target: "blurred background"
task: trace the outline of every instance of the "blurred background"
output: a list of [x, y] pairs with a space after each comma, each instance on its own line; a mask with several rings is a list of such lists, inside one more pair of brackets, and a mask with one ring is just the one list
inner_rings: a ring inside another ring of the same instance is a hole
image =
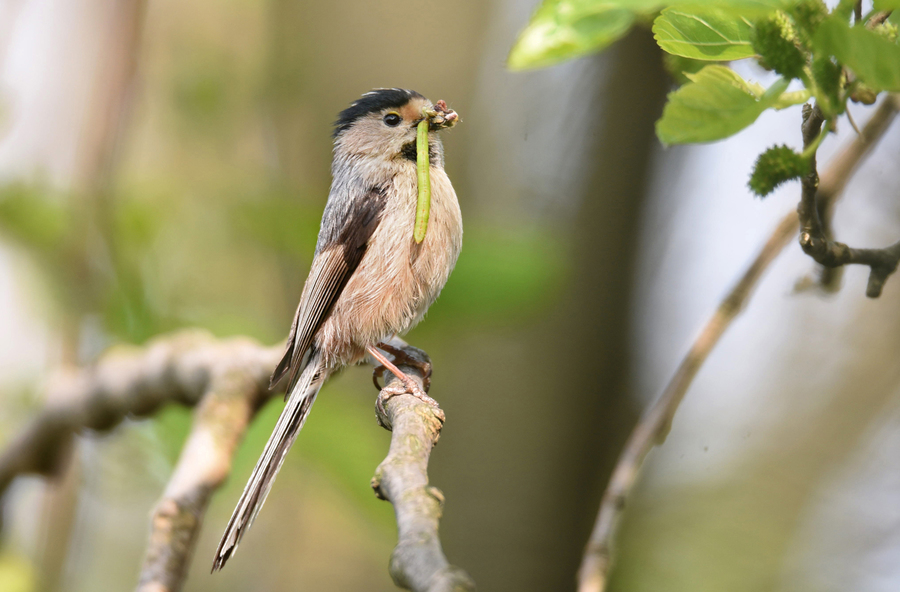
[[[0, 0], [0, 445], [43, 406], [42, 380], [59, 365], [90, 363], [111, 343], [136, 342], [182, 327], [203, 327], [220, 336], [245, 334], [268, 344], [284, 339], [306, 275], [330, 181], [330, 126], [338, 111], [371, 87], [410, 87], [459, 111], [464, 123], [444, 135], [448, 172], [457, 189], [467, 229], [462, 257], [443, 295], [408, 340], [429, 352], [435, 364], [432, 392], [449, 416], [429, 474], [447, 498], [441, 529], [446, 554], [486, 591], [569, 590], [615, 456], [642, 408], [659, 393], [700, 327], [784, 213], [795, 207], [799, 187], [789, 184], [764, 201], [752, 199], [745, 185], [756, 154], [775, 142], [799, 146], [800, 107], [766, 114], [747, 131], [714, 145], [662, 149], [652, 131], [672, 82], [648, 31], [636, 30], [606, 53], [530, 74], [506, 71], [505, 55], [536, 5], [535, 0], [334, 2], [275, 0]], [[838, 294], [795, 290], [815, 269], [794, 244], [772, 266], [750, 304], [714, 352], [685, 399], [665, 445], [652, 453], [621, 531], [612, 588], [619, 591], [886, 591], [900, 588], [900, 281], [892, 278], [878, 301], [864, 298], [867, 269], [847, 269]], [[368, 481], [386, 451], [390, 434], [375, 425], [370, 368], [350, 368], [326, 386], [257, 523], [223, 574], [207, 574], [218, 537], [280, 410], [274, 402], [259, 415], [238, 452], [232, 476], [207, 513], [187, 591], [394, 590], [386, 567], [396, 536], [391, 506], [374, 498]], [[5, 498], [0, 545], [0, 590], [102, 592], [134, 588], [146, 540], [149, 512], [160, 495], [190, 426], [191, 411], [171, 405], [153, 418], [78, 440], [65, 475], [54, 481], [20, 478]], [[900, 235], [900, 129], [895, 124], [850, 185], [835, 217], [838, 237], [856, 246], [884, 246]], [[839, 135], [820, 150], [824, 163], [854, 134], [844, 120]], [[769, 73], [739, 63], [742, 76], [767, 82]], [[860, 123], [868, 110], [852, 106]]]

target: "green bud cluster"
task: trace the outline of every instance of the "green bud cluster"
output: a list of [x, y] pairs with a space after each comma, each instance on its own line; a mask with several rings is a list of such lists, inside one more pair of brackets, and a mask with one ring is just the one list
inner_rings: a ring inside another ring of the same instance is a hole
[[812, 64], [812, 74], [819, 91], [817, 97], [820, 103], [827, 101], [828, 105], [820, 105], [826, 112], [839, 114], [843, 112], [845, 104], [841, 99], [841, 88], [843, 80], [843, 68], [829, 57], [816, 57]]
[[898, 36], [898, 26], [888, 21], [886, 21], [874, 28], [875, 32], [883, 36], [892, 43], [896, 43]]
[[819, 25], [828, 15], [828, 9], [823, 0], [804, 0], [790, 7], [789, 13], [796, 25], [797, 36], [802, 45], [808, 49], [811, 47], [811, 39]]
[[877, 98], [877, 93], [870, 87], [857, 79], [853, 86], [853, 90], [850, 97], [854, 102], [869, 105], [874, 104]]
[[785, 13], [778, 11], [775, 16], [763, 19], [756, 23], [751, 38], [752, 46], [755, 52], [760, 55], [759, 65], [774, 70], [786, 78], [801, 78], [806, 61], [806, 57], [797, 45], [797, 34], [790, 19]]
[[809, 161], [786, 145], [770, 147], [759, 156], [755, 164], [754, 169], [748, 184], [751, 190], [760, 197], [764, 197], [772, 192], [776, 187], [785, 182], [800, 177], [809, 170]]

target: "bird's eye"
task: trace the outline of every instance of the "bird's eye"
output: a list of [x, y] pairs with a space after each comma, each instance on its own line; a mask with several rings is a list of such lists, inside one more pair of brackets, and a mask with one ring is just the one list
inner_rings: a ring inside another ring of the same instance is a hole
[[396, 113], [387, 113], [383, 118], [384, 123], [390, 127], [394, 127], [400, 124], [402, 118]]

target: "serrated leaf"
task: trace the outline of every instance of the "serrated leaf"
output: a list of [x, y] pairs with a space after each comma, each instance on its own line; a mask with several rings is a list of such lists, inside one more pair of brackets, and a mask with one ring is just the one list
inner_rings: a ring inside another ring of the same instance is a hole
[[663, 55], [663, 63], [666, 70], [679, 86], [690, 82], [685, 74], [695, 74], [709, 64], [707, 62], [683, 57], [667, 53]]
[[686, 7], [684, 12], [719, 10], [723, 14], [736, 18], [741, 16], [751, 19], [764, 16], [779, 8], [784, 8], [796, 0], [693, 0], [679, 2], [671, 0], [544, 0], [533, 16], [529, 24], [519, 36], [508, 57], [508, 68], [518, 70], [547, 66], [602, 50], [626, 34], [631, 27], [638, 19], [651, 17], [657, 10], [671, 6]]
[[775, 105], [788, 86], [788, 81], [781, 79], [763, 93], [760, 85], [748, 83], [732, 70], [723, 66], [710, 65], [694, 75], [687, 76], [693, 81], [670, 94], [661, 119], [656, 124], [657, 135], [663, 144], [677, 144], [716, 141], [730, 136], [753, 123], [764, 110]]
[[849, 68], [864, 82], [875, 90], [900, 91], [900, 47], [874, 32], [868, 30], [861, 26], [851, 27], [840, 19], [831, 16], [821, 24], [814, 37], [814, 43], [818, 52], [832, 55]]
[[711, 8], [699, 10], [686, 10], [679, 8], [666, 8], [655, 20], [652, 29], [656, 40], [661, 49], [671, 54], [699, 60], [726, 61], [741, 59], [753, 56], [755, 52], [751, 46], [750, 37], [753, 25], [745, 16], [733, 14], [718, 8]]

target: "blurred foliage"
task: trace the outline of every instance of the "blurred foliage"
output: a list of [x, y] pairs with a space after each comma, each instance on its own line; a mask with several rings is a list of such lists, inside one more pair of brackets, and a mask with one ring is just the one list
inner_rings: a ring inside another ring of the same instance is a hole
[[28, 561], [21, 557], [10, 553], [0, 554], [0, 590], [7, 592], [31, 592], [37, 590], [37, 580], [32, 566]]
[[884, 25], [880, 25], [875, 32], [859, 26], [850, 27], [842, 18], [830, 17], [824, 21], [815, 34], [814, 43], [816, 50], [822, 54], [834, 56], [838, 62], [848, 67], [864, 82], [873, 89], [877, 91], [885, 90], [895, 92], [900, 91], [900, 48], [897, 44], [896, 35], [892, 40], [890, 34], [880, 35], [878, 30], [888, 32]]
[[232, 63], [226, 55], [204, 55], [190, 54], [193, 59], [186, 60], [176, 71], [172, 85], [172, 101], [179, 119], [188, 127], [188, 131], [195, 132], [199, 130], [208, 133], [214, 133], [218, 130], [227, 129], [227, 116], [233, 105], [230, 104], [234, 97], [229, 87], [236, 74]]
[[45, 256], [60, 252], [69, 221], [69, 216], [58, 201], [50, 199], [33, 187], [17, 183], [0, 188], [0, 223], [4, 232], [23, 243], [37, 254]]
[[465, 246], [452, 276], [438, 301], [429, 311], [428, 322], [423, 324], [421, 331], [446, 331], [456, 329], [468, 332], [516, 323], [538, 315], [550, 306], [569, 275], [565, 245], [558, 240], [557, 234], [547, 229], [530, 228], [498, 229], [477, 227], [465, 230]]
[[229, 223], [233, 228], [236, 237], [254, 242], [278, 254], [282, 254], [300, 260], [311, 255], [314, 250], [321, 214], [321, 206], [299, 200], [286, 189], [274, 192], [260, 198], [236, 204], [228, 213]]

